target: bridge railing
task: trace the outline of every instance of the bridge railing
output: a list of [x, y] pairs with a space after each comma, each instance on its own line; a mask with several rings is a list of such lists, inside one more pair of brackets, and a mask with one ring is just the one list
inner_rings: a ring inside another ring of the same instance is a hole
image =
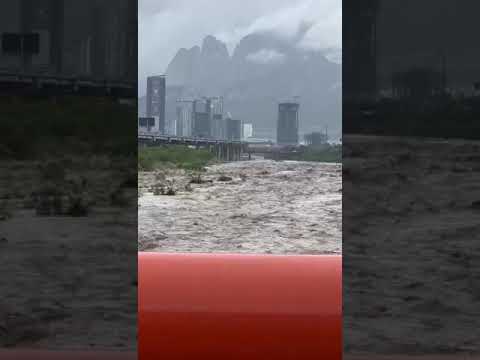
[[192, 143], [206, 143], [217, 144], [224, 143], [245, 144], [245, 142], [234, 140], [214, 139], [210, 138], [196, 137], [182, 137], [178, 136], [161, 134], [157, 134], [149, 132], [145, 132], [139, 131], [138, 134], [138, 138], [142, 140], [162, 141], [169, 142]]

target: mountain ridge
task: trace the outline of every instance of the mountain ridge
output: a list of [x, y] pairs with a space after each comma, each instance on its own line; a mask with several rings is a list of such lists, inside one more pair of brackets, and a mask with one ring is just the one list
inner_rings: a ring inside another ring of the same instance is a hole
[[191, 96], [224, 96], [224, 110], [232, 113], [234, 117], [253, 124], [258, 136], [275, 138], [278, 102], [291, 99], [298, 95], [300, 103], [300, 133], [323, 130], [326, 125], [335, 133], [341, 135], [341, 65], [329, 61], [321, 51], [302, 49], [296, 42], [278, 37], [270, 33], [255, 33], [242, 37], [230, 56], [225, 43], [211, 35], [204, 37], [201, 47], [195, 46], [189, 49], [180, 48], [167, 67], [167, 119], [175, 117], [176, 97]]

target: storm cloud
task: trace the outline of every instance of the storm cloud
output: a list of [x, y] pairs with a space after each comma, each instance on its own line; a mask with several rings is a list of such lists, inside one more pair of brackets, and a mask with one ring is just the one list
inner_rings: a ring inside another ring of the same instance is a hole
[[[294, 41], [301, 47], [323, 50], [333, 54], [341, 53], [341, 1], [337, 0], [249, 0], [235, 1], [213, 0], [139, 0], [139, 94], [144, 93], [145, 81], [146, 76], [164, 73], [169, 62], [180, 48], [188, 48], [200, 44], [205, 36], [212, 35], [225, 42], [230, 52], [242, 37], [252, 33], [265, 31], [272, 32], [285, 39]], [[273, 55], [264, 52], [258, 59], [266, 59], [265, 55]]]
[[270, 64], [281, 63], [284, 61], [285, 55], [280, 53], [273, 49], [263, 49], [259, 51], [251, 54], [249, 54], [246, 58], [247, 60], [258, 64]]

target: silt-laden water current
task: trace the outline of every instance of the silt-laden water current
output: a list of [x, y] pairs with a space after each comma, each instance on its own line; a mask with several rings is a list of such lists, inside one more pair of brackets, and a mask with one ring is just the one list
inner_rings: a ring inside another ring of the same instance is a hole
[[[341, 164], [332, 164], [309, 162], [256, 160], [227, 163], [211, 166], [201, 176], [203, 183], [187, 185], [192, 176], [180, 170], [165, 170], [140, 174], [139, 223], [139, 246], [141, 250], [169, 252], [218, 252], [292, 254], [341, 254], [342, 198]], [[172, 185], [179, 190], [175, 196], [155, 195], [150, 191], [159, 179]]]

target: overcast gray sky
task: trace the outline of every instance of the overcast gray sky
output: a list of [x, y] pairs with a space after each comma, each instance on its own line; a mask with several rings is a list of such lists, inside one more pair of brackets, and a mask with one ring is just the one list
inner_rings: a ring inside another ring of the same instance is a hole
[[151, 0], [139, 0], [139, 94], [145, 94], [146, 76], [164, 73], [169, 62], [180, 48], [189, 48], [195, 45], [200, 45], [205, 36], [212, 35], [226, 42], [230, 52], [242, 37], [250, 33], [263, 30], [270, 30], [286, 37], [295, 35], [301, 23], [313, 24], [300, 43], [300, 46], [318, 49], [341, 49], [341, 0]]

